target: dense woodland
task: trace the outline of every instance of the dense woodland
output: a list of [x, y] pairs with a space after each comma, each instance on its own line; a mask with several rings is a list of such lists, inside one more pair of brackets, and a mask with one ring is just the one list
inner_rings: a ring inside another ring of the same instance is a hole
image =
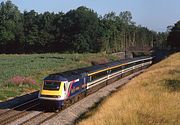
[[171, 48], [180, 50], [180, 19], [177, 23], [176, 22], [174, 26], [170, 26], [168, 27], [169, 29], [169, 34], [167, 40], [167, 44], [170, 45]]
[[[115, 12], [111, 12], [102, 16], [98, 14], [91, 9], [82, 6], [76, 9], [68, 11], [67, 13], [60, 12], [58, 13], [51, 12], [38, 13], [33, 10], [29, 11], [20, 12], [17, 6], [10, 1], [6, 1], [1, 3], [0, 8], [0, 53], [35, 53], [58, 52], [76, 52], [80, 53], [89, 52], [105, 52], [110, 53], [115, 52], [124, 51], [129, 48], [135, 48], [142, 49], [146, 47], [157, 47], [162, 48], [166, 46], [167, 33], [158, 33], [147, 28], [139, 25], [137, 26], [135, 22], [132, 21], [132, 16], [131, 12], [127, 11], [121, 12], [117, 15]], [[173, 31], [177, 29], [174, 27]]]

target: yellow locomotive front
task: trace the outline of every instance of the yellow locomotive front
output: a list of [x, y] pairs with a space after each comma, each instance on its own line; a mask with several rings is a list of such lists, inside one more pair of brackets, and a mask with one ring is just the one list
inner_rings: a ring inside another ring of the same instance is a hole
[[67, 94], [66, 83], [68, 83], [65, 79], [59, 76], [51, 76], [51, 75], [47, 77], [44, 80], [44, 82], [40, 91], [38, 97], [40, 100], [41, 105], [45, 108], [59, 108], [63, 106], [63, 103], [66, 98], [67, 98]]

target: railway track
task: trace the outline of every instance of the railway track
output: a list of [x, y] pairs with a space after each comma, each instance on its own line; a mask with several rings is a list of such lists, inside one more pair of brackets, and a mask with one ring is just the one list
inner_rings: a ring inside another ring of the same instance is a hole
[[17, 106], [11, 109], [7, 110], [6, 110], [3, 112], [1, 112], [0, 117], [0, 124], [3, 125], [10, 123], [22, 117], [31, 113], [31, 111], [36, 110], [39, 108], [39, 100], [37, 99], [33, 99], [35, 100], [32, 100]]
[[83, 95], [77, 99], [75, 99], [77, 100], [71, 103], [67, 102], [65, 106], [63, 107], [62, 108], [62, 109], [56, 111], [56, 112], [53, 110], [51, 110], [48, 112], [45, 110], [38, 114], [25, 121], [18, 125], [33, 125], [31, 124], [35, 125], [39, 125], [42, 124], [47, 121], [59, 114], [64, 110], [69, 107], [71, 106], [82, 99], [88, 96]]
[[34, 103], [33, 102], [38, 100], [38, 98], [31, 100], [16, 106], [11, 108], [12, 109], [1, 109], [0, 112], [0, 116], [11, 111], [12, 110], [18, 110], [18, 108], [22, 108], [21, 107], [26, 105], [30, 103]]
[[[41, 108], [40, 105], [39, 100], [37, 99], [32, 100], [23, 104], [17, 106], [12, 109], [11, 109], [0, 114], [0, 125], [5, 125], [9, 123], [11, 123], [16, 120], [31, 113], [32, 110], [37, 111], [38, 109], [42, 112], [34, 116], [19, 124], [20, 125], [39, 125], [45, 122], [59, 114], [62, 111], [71, 106], [82, 99], [88, 96], [84, 95], [80, 95], [82, 96], [78, 96], [78, 98], [75, 98], [73, 102], [69, 103], [71, 102], [68, 101], [65, 106], [61, 109], [55, 112], [52, 110], [49, 112], [46, 111]], [[1, 117], [2, 116], [4, 117]]]
[[68, 104], [68, 106], [64, 106], [62, 109], [57, 112], [55, 112], [52, 110], [49, 112], [47, 112], [40, 107], [40, 103], [38, 99], [36, 99], [26, 102], [11, 109], [3, 110], [1, 110], [0, 115], [0, 125], [5, 125], [13, 122], [14, 121], [15, 121], [20, 118], [29, 114], [33, 111], [37, 111], [38, 110], [42, 111], [42, 112], [36, 115], [35, 115], [29, 119], [21, 123], [20, 125], [28, 125], [37, 124], [37, 125], [41, 124], [57, 115], [63, 110], [72, 105], [83, 98], [79, 98], [79, 100], [77, 100], [77, 101], [72, 103], [73, 104]]
[[1, 115], [2, 114], [10, 110], [11, 109], [0, 109], [0, 117]]
[[31, 124], [36, 125], [34, 124], [38, 125], [41, 124], [50, 119], [58, 114], [57, 112], [46, 112], [44, 111], [34, 116], [20, 124], [21, 125], [33, 125]]

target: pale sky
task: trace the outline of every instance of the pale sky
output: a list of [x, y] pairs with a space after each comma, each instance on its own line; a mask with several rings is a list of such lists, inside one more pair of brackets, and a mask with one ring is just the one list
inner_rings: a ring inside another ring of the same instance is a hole
[[[122, 11], [129, 11], [132, 13], [133, 17], [133, 21], [135, 21], [137, 25], [141, 25], [147, 27], [152, 30], [157, 31], [166, 31], [166, 29], [168, 25], [172, 25], [179, 20], [180, 20], [180, 0], [11, 0], [21, 11], [22, 12], [25, 10], [29, 11], [33, 9], [37, 12], [41, 13], [46, 11], [55, 12], [61, 12], [59, 11], [65, 12], [69, 11], [71, 9], [75, 9], [80, 6], [85, 6], [96, 11], [99, 15], [103, 15], [109, 12], [113, 11], [117, 13], [117, 14]], [[4, 0], [0, 0], [1, 2]]]

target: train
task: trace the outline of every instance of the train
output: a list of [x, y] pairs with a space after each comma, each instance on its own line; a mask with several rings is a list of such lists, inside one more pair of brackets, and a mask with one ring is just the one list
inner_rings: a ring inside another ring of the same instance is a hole
[[119, 60], [102, 64], [77, 69], [68, 71], [51, 74], [44, 78], [43, 83], [38, 95], [41, 105], [45, 108], [49, 108], [60, 109], [65, 106], [75, 102], [81, 98], [95, 92], [101, 88], [110, 84], [119, 79], [138, 71], [151, 65], [152, 63], [153, 57], [149, 56], [145, 56], [147, 57], [135, 57], [137, 58]]

